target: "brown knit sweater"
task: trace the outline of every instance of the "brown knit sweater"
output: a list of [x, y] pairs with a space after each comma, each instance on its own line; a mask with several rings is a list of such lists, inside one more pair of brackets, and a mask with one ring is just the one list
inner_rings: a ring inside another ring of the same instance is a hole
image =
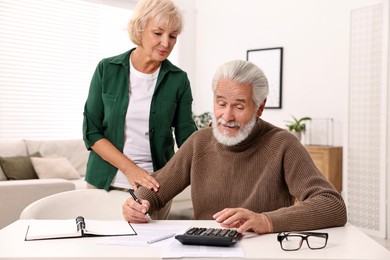
[[[151, 211], [158, 209], [189, 185], [191, 185], [192, 200], [194, 209], [194, 218], [198, 220], [210, 220], [215, 213], [225, 208], [232, 208], [241, 207], [257, 212], [266, 214], [272, 223], [273, 232], [308, 230], [345, 225], [347, 220], [345, 204], [341, 196], [332, 185], [325, 178], [316, 167], [307, 151], [295, 137], [286, 131], [260, 119], [248, 138], [238, 145], [229, 147], [221, 144], [214, 138], [211, 128], [202, 129], [194, 133], [182, 146], [176, 154], [163, 169], [154, 174], [160, 185], [160, 190], [156, 193], [143, 188], [139, 189], [138, 194], [141, 198], [149, 200], [151, 204]], [[294, 204], [296, 197], [300, 202]]]

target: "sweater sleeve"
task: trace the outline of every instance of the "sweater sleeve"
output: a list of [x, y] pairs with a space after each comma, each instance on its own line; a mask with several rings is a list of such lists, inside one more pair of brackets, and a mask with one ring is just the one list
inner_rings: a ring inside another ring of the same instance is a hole
[[346, 207], [343, 199], [340, 194], [318, 169], [315, 165], [309, 154], [303, 146], [296, 139], [291, 139], [286, 145], [284, 149], [283, 163], [284, 179], [290, 192], [297, 200], [291, 207], [285, 207], [269, 212], [264, 212], [272, 222], [273, 232], [308, 230], [338, 226], [343, 226], [347, 221]]
[[150, 213], [160, 209], [164, 207], [167, 202], [168, 202], [187, 187], [190, 185], [191, 165], [193, 150], [193, 134], [168, 162], [163, 168], [155, 172], [154, 176], [160, 185], [160, 189], [156, 192], [147, 189], [143, 187], [139, 188], [136, 193], [140, 198], [148, 200], [150, 203]]

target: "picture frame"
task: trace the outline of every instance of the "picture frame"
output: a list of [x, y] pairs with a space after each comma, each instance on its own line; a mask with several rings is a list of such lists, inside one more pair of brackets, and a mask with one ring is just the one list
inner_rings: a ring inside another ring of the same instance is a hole
[[283, 53], [283, 47], [272, 47], [274, 48], [252, 49], [247, 51], [247, 60], [253, 63], [262, 69], [267, 78], [269, 87], [269, 92], [265, 108], [272, 109], [282, 109], [282, 87]]

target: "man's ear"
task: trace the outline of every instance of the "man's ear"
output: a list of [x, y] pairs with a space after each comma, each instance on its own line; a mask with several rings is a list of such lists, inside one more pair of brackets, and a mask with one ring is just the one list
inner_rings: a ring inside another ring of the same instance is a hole
[[262, 114], [264, 110], [267, 99], [265, 98], [263, 102], [260, 106], [256, 113], [258, 118], [261, 117]]

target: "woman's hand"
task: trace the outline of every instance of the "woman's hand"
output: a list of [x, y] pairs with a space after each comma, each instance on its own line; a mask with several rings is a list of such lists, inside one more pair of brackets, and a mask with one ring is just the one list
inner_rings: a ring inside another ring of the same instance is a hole
[[226, 208], [221, 211], [213, 215], [213, 218], [219, 223], [220, 223], [223, 228], [237, 228], [238, 233], [242, 233], [246, 231], [252, 231], [258, 234], [272, 233], [272, 226], [270, 221], [266, 215], [260, 213], [256, 213], [247, 209], [241, 208]]
[[158, 191], [159, 185], [157, 181], [150, 173], [143, 169], [135, 165], [130, 169], [126, 170], [124, 173], [126, 176], [129, 182], [136, 191], [139, 186], [142, 186], [150, 190]]
[[121, 152], [108, 140], [108, 139], [104, 138], [97, 141], [92, 147], [95, 152], [105, 160], [125, 174], [129, 182], [136, 191], [139, 185], [151, 190], [158, 191], [159, 184], [151, 174], [145, 170], [137, 166], [134, 162], [129, 159]]

